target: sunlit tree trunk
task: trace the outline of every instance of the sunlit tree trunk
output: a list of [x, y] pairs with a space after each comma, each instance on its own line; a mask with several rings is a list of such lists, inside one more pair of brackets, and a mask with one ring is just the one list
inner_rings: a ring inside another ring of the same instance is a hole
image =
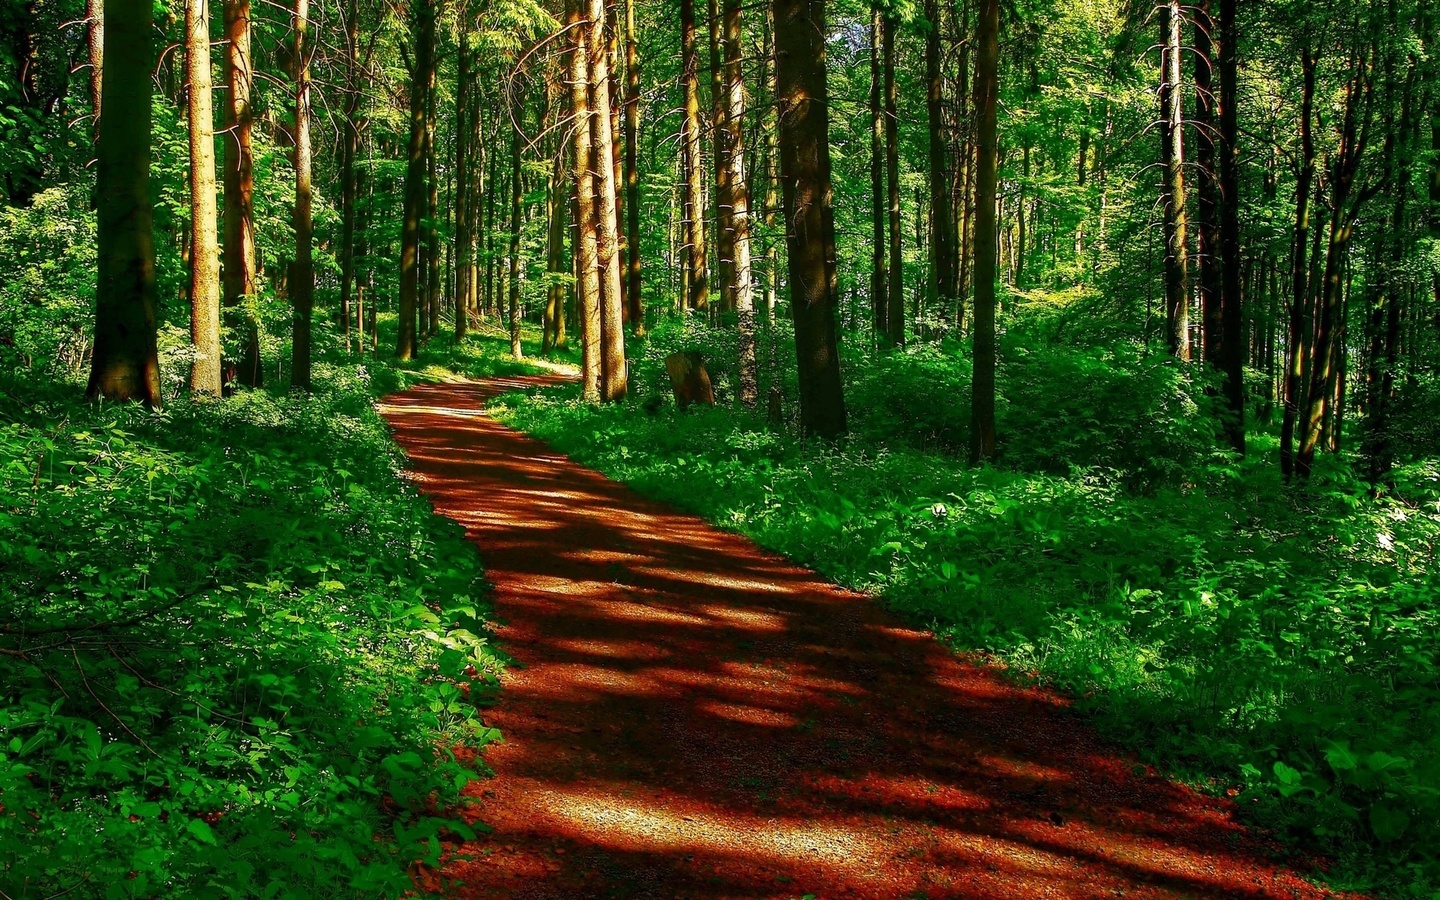
[[883, 20], [882, 63], [884, 86], [884, 112], [888, 198], [887, 205], [889, 256], [887, 289], [888, 293], [888, 306], [886, 317], [889, 343], [893, 346], [903, 345], [905, 340], [904, 291], [904, 272], [902, 252], [902, 225], [900, 200], [898, 117], [897, 102], [895, 34], [896, 22], [888, 17]]
[[189, 379], [191, 392], [220, 396], [222, 372], [220, 334], [220, 271], [217, 232], [217, 215], [208, 0], [185, 0], [185, 41], [188, 90], [187, 103], [189, 139], [191, 229], [190, 268], [191, 339], [194, 352]]
[[150, 196], [151, 74], [155, 61], [152, 45], [152, 0], [107, 0], [104, 7], [105, 63], [102, 75], [102, 115], [97, 152], [97, 283], [95, 333], [87, 396], [121, 401], [140, 400], [153, 407], [160, 406], [161, 395], [157, 354], [155, 264]]
[[884, 119], [882, 61], [885, 26], [883, 7], [877, 3], [871, 7], [870, 66], [871, 161], [870, 170], [872, 210], [872, 268], [871, 289], [872, 321], [877, 343], [882, 345], [888, 342], [888, 263], [886, 231], [885, 154], [885, 123]]
[[225, 64], [227, 95], [225, 104], [224, 235], [223, 302], [232, 312], [232, 325], [243, 325], [243, 345], [236, 378], [242, 384], [254, 387], [263, 383], [263, 370], [260, 358], [258, 327], [254, 315], [238, 310], [242, 303], [256, 292], [256, 270], [253, 202], [253, 169], [251, 93], [253, 78], [250, 44], [250, 0], [224, 0], [223, 14], [226, 38]]
[[777, 94], [782, 185], [784, 196], [790, 299], [795, 326], [798, 363], [801, 426], [807, 434], [824, 438], [836, 438], [847, 430], [836, 333], [837, 284], [835, 262], [835, 234], [828, 125], [824, 0], [774, 0]]
[[426, 211], [426, 273], [425, 309], [428, 318], [424, 333], [427, 340], [435, 337], [439, 331], [441, 305], [441, 268], [439, 182], [437, 170], [437, 151], [435, 143], [437, 104], [436, 68], [433, 64], [430, 68], [426, 105], [427, 115], [425, 144], [427, 192]]
[[455, 242], [457, 261], [454, 335], [457, 344], [467, 337], [473, 273], [470, 261], [472, 239], [469, 214], [470, 204], [470, 155], [471, 145], [468, 128], [471, 85], [469, 35], [469, 25], [463, 5], [461, 10], [457, 56], [457, 72], [455, 114], [455, 217], [456, 221]]
[[746, 106], [742, 64], [743, 54], [740, 0], [724, 0], [725, 85], [727, 97], [727, 116], [730, 172], [728, 180], [732, 203], [731, 214], [735, 308], [738, 316], [739, 358], [739, 399], [746, 407], [754, 407], [758, 398], [758, 377], [754, 291], [751, 250], [751, 224], [749, 191], [745, 176], [745, 155], [744, 126]]
[[997, 265], [995, 232], [998, 154], [997, 131], [999, 0], [977, 0], [977, 45], [974, 105], [976, 116], [976, 198], [974, 334], [974, 361], [972, 395], [972, 461], [992, 460], [996, 455], [995, 393], [996, 343], [995, 324]]
[[708, 0], [709, 47], [711, 86], [711, 140], [714, 177], [713, 201], [715, 224], [716, 273], [718, 284], [720, 308], [728, 312], [735, 310], [735, 288], [733, 266], [733, 230], [729, 156], [729, 130], [726, 123], [727, 114], [721, 46], [721, 23], [720, 0]]
[[597, 231], [597, 257], [601, 278], [601, 395], [604, 402], [617, 402], [625, 398], [628, 388], [628, 376], [625, 359], [622, 278], [623, 263], [617, 205], [618, 189], [614, 160], [613, 105], [606, 39], [606, 20], [604, 0], [588, 0], [589, 71], [591, 83], [593, 143], [598, 181], [595, 227]]
[[546, 353], [566, 347], [565, 318], [565, 305], [566, 289], [559, 277], [571, 271], [565, 259], [564, 247], [566, 230], [567, 182], [564, 165], [566, 156], [562, 148], [557, 148], [552, 164], [552, 171], [549, 178], [547, 197], [548, 202], [547, 269], [552, 278], [548, 288], [543, 327], [542, 351]]
[[766, 274], [763, 304], [766, 323], [774, 323], [779, 275], [778, 242], [773, 236], [780, 207], [779, 184], [778, 105], [776, 96], [773, 4], [766, 3], [765, 8], [764, 41], [762, 64], [762, 80], [766, 87], [767, 101], [762, 118], [762, 133], [766, 136], [765, 167], [764, 221], [766, 226], [765, 270]]
[[686, 305], [691, 310], [707, 311], [709, 303], [708, 261], [703, 190], [703, 168], [698, 77], [698, 53], [695, 20], [694, 0], [680, 0], [680, 11], [682, 46], [682, 78], [684, 97], [684, 114], [682, 122], [682, 162], [685, 184], [684, 219], [685, 265], [687, 290]]
[[1164, 216], [1166, 243], [1166, 328], [1167, 346], [1171, 354], [1183, 360], [1190, 359], [1189, 322], [1189, 261], [1186, 201], [1183, 105], [1183, 87], [1181, 79], [1182, 30], [1184, 19], [1180, 0], [1168, 0], [1165, 7], [1160, 91], [1163, 153], [1166, 173]]
[[295, 82], [294, 113], [295, 117], [294, 138], [295, 200], [292, 223], [295, 240], [295, 255], [289, 275], [289, 294], [292, 305], [292, 387], [307, 390], [311, 387], [313, 293], [314, 289], [312, 203], [312, 153], [310, 135], [310, 74], [309, 7], [308, 0], [296, 0], [293, 15]]
[[518, 360], [523, 357], [521, 328], [523, 313], [519, 298], [523, 187], [521, 158], [522, 144], [521, 124], [524, 119], [523, 98], [520, 107], [512, 112], [516, 123], [511, 135], [510, 202], [508, 268], [508, 325], [511, 356]]
[[601, 402], [601, 291], [598, 248], [595, 177], [591, 117], [590, 68], [588, 58], [588, 43], [581, 3], [589, 0], [566, 0], [566, 27], [574, 42], [569, 51], [569, 73], [574, 121], [571, 128], [573, 142], [575, 214], [575, 255], [576, 291], [582, 358], [582, 395], [587, 402]]
[[[356, 0], [347, 0], [345, 11], [345, 38], [346, 92], [340, 144], [341, 212], [342, 223], [339, 256], [341, 272], [339, 316], [344, 344], [348, 352], [350, 344], [352, 299], [355, 285], [355, 233], [357, 190], [356, 170], [361, 126], [359, 113], [362, 97], [360, 71], [358, 5]], [[363, 324], [356, 329], [361, 333], [363, 342]]]
[[1310, 304], [1308, 251], [1310, 243], [1312, 190], [1315, 173], [1316, 150], [1313, 132], [1313, 115], [1317, 61], [1308, 44], [1301, 53], [1302, 87], [1299, 121], [1301, 144], [1301, 156], [1295, 191], [1295, 218], [1292, 243], [1292, 262], [1287, 362], [1280, 443], [1282, 474], [1287, 480], [1294, 475], [1295, 432], [1301, 408], [1305, 403], [1306, 311]]
[[87, 47], [90, 69], [90, 97], [93, 117], [91, 133], [97, 140], [99, 132], [99, 121], [102, 109], [102, 83], [104, 44], [104, 19], [103, 0], [86, 0], [86, 29]]

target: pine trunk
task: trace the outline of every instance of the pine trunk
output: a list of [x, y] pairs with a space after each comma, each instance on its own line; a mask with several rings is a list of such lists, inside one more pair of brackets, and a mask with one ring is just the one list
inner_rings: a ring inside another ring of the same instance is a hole
[[308, 0], [296, 0], [293, 20], [295, 80], [294, 113], [295, 117], [294, 138], [295, 198], [292, 223], [295, 241], [295, 256], [290, 269], [289, 294], [293, 306], [291, 387], [309, 391], [311, 384], [313, 294], [314, 290], [312, 200], [312, 155], [310, 135], [310, 90], [311, 84]]
[[997, 131], [999, 0], [979, 0], [977, 7], [977, 45], [974, 105], [976, 116], [976, 165], [974, 359], [972, 395], [972, 460], [977, 462], [994, 460], [997, 448], [995, 415], [996, 367], [995, 291], [998, 265], [995, 234], [998, 155]]
[[220, 338], [220, 265], [217, 232], [217, 214], [208, 0], [187, 0], [185, 5], [186, 59], [188, 90], [187, 104], [189, 135], [191, 221], [190, 274], [191, 338], [194, 353], [188, 386], [193, 393], [219, 396], [222, 388], [222, 354]]

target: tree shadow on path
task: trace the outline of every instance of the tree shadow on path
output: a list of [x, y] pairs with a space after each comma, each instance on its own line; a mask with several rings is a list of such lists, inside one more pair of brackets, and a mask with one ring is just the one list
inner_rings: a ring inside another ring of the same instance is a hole
[[421, 386], [386, 399], [383, 408], [420, 484], [439, 512], [460, 523], [483, 556], [505, 649], [518, 660], [488, 721], [506, 736], [485, 755], [498, 777], [472, 784], [479, 818], [496, 830], [463, 848], [443, 873], [464, 883], [449, 894], [466, 898], [827, 898], [1238, 897], [1313, 898], [1332, 896], [1272, 862], [1273, 848], [1235, 823], [1228, 805], [1165, 781], [1108, 748], [1057, 694], [1010, 684], [996, 673], [964, 661], [871, 602], [732, 535], [651, 501], [481, 414], [485, 400], [509, 390], [559, 382], [557, 376]]

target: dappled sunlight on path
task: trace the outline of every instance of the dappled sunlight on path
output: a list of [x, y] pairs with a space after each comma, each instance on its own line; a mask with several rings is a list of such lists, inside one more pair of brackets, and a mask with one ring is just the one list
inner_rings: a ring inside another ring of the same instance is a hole
[[499, 637], [517, 661], [488, 720], [506, 739], [485, 752], [498, 777], [473, 784], [478, 816], [496, 831], [464, 848], [443, 874], [465, 881], [450, 895], [465, 898], [829, 898], [1234, 897], [1317, 898], [1329, 895], [1267, 860], [1267, 847], [1234, 824], [1225, 805], [1160, 779], [1107, 749], [1060, 697], [1017, 686], [954, 656], [868, 601], [726, 532], [652, 502], [478, 413], [487, 398], [513, 388], [561, 380], [548, 376], [419, 387], [387, 399], [383, 406], [423, 491], [478, 544], [493, 586]]

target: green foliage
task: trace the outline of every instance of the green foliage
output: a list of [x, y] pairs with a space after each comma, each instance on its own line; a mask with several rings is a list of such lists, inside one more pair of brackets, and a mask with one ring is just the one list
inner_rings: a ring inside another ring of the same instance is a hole
[[[1341, 858], [1333, 877], [1385, 886], [1402, 896], [1426, 896], [1440, 878], [1440, 681], [1440, 615], [1433, 562], [1440, 539], [1440, 510], [1433, 499], [1375, 500], [1339, 466], [1330, 466], [1308, 494], [1285, 488], [1271, 470], [1274, 442], [1258, 435], [1250, 464], [1211, 454], [1215, 424], [1181, 368], [1120, 349], [1061, 357], [1036, 349], [1011, 353], [1001, 383], [1009, 385], [1007, 469], [970, 469], [948, 455], [913, 448], [948, 448], [965, 418], [960, 361], [932, 347], [878, 359], [850, 376], [859, 434], [838, 449], [808, 445], [739, 411], [587, 407], [558, 394], [511, 400], [500, 416], [609, 474], [778, 550], [844, 584], [881, 594], [888, 603], [961, 649], [995, 654], [1019, 677], [1037, 677], [1072, 691], [1114, 735], [1175, 770], [1219, 790], [1232, 789], [1252, 817]], [[1435, 467], [1415, 465], [1406, 477], [1435, 491]]]
[[87, 360], [93, 316], [96, 259], [94, 215], [89, 211], [85, 188], [63, 184], [38, 193], [30, 207], [0, 205], [0, 366], [38, 366], [66, 379], [78, 377]]
[[362, 370], [320, 364], [314, 396], [243, 392], [223, 401], [175, 402], [160, 416], [129, 407], [81, 405], [72, 390], [10, 377], [0, 397], [0, 554], [0, 837], [0, 883], [9, 897], [357, 897], [399, 896], [411, 886], [404, 867], [413, 860], [437, 861], [442, 831], [466, 832], [457, 820], [437, 818], [476, 772], [449, 748], [480, 746], [495, 736], [477, 714], [501, 664], [485, 637], [478, 559], [453, 524], [440, 519], [398, 478], [399, 456], [377, 414]]

